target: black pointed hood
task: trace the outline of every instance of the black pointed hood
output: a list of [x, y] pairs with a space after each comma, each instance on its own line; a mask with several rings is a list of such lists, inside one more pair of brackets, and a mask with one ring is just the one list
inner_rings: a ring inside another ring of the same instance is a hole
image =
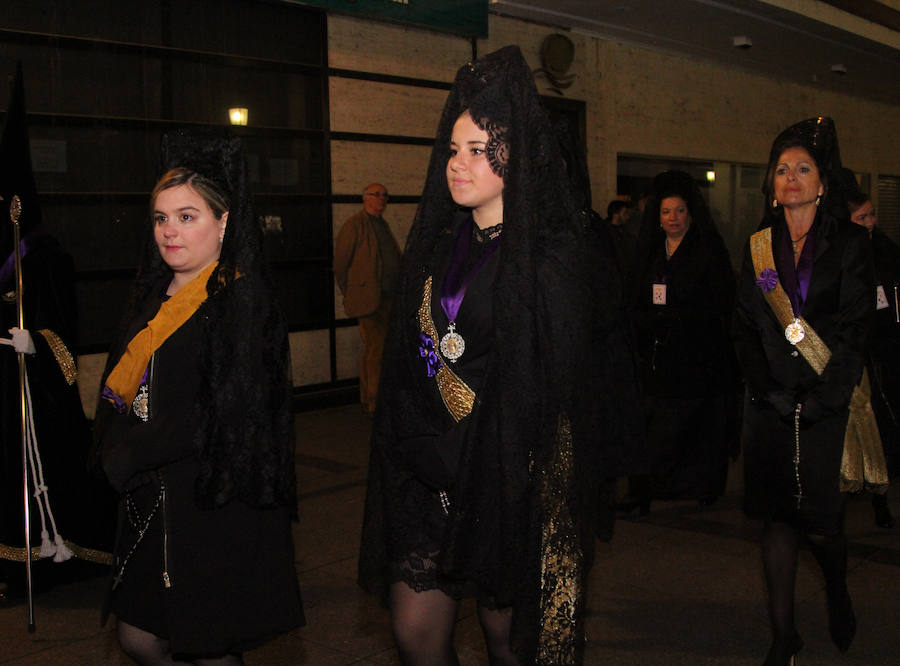
[[22, 213], [20, 219], [20, 233], [23, 237], [40, 224], [41, 214], [32, 167], [30, 147], [25, 112], [24, 86], [21, 61], [18, 62], [11, 89], [10, 101], [0, 142], [0, 195], [4, 199], [0, 203], [3, 218], [0, 222], [0, 255], [5, 258], [12, 252], [13, 232], [8, 210], [13, 195], [18, 195], [22, 203]]

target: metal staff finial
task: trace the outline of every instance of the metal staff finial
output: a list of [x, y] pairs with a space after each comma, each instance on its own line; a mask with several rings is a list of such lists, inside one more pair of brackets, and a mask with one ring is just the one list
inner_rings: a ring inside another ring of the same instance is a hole
[[[35, 629], [32, 576], [29, 492], [27, 431], [26, 418], [27, 413], [26, 398], [26, 373], [25, 356], [23, 352], [17, 352], [18, 359], [20, 400], [23, 476], [24, 547], [25, 555], [27, 607], [28, 609], [28, 631], [33, 633]], [[17, 327], [24, 330], [23, 289], [23, 278], [21, 261], [20, 230], [19, 220], [22, 213], [22, 203], [19, 195], [13, 195], [8, 212], [14, 228], [14, 256], [15, 260]]]

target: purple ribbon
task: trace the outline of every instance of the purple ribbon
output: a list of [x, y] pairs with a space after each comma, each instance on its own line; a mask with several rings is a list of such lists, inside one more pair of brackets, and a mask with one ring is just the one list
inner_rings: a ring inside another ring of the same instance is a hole
[[104, 386], [101, 393], [101, 398], [111, 403], [119, 414], [125, 413], [127, 406], [122, 398], [111, 390], [108, 386]]
[[[117, 394], [105, 384], [101, 393], [101, 398], [111, 403], [119, 414], [125, 413], [128, 407], [123, 398]], [[145, 370], [140, 383], [141, 385], [147, 383], [149, 375], [149, 365]]]
[[424, 332], [419, 332], [419, 338], [420, 342], [419, 347], [419, 353], [421, 357], [425, 359], [427, 376], [432, 378], [443, 364], [435, 350], [434, 340]]
[[767, 293], [772, 291], [778, 285], [778, 272], [771, 268], [767, 268], [760, 272], [759, 278], [756, 280], [756, 284], [762, 291]]
[[[46, 235], [41, 232], [32, 232], [21, 238], [19, 243], [20, 255], [22, 259], [36, 246], [40, 245], [40, 241], [44, 240]], [[5, 284], [15, 272], [15, 253], [13, 250], [0, 269], [0, 285]]]
[[440, 302], [443, 310], [446, 314], [450, 323], [454, 323], [466, 293], [467, 289], [473, 278], [498, 248], [501, 236], [497, 236], [491, 243], [485, 253], [466, 275], [462, 277], [462, 271], [471, 247], [473, 234], [468, 224], [464, 224], [456, 243], [450, 267], [448, 269], [443, 283]]

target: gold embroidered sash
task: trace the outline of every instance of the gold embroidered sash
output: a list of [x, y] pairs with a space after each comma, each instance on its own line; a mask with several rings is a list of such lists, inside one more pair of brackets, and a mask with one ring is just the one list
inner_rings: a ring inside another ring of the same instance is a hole
[[[803, 328], [805, 335], [795, 346], [818, 374], [822, 374], [831, 356], [831, 352], [814, 330], [802, 317], [795, 318]], [[774, 257], [772, 251], [771, 227], [753, 233], [750, 239], [751, 252], [756, 275], [760, 276], [765, 269], [775, 270]], [[771, 290], [763, 290], [764, 296], [780, 323], [784, 328], [793, 323], [795, 319], [790, 301], [779, 280]]]
[[[448, 368], [445, 360], [440, 355], [441, 365], [435, 375], [435, 380], [444, 403], [454, 420], [458, 422], [470, 413], [474, 403], [475, 393], [465, 382]], [[439, 337], [431, 313], [432, 287], [432, 279], [430, 275], [425, 283], [423, 299], [418, 312], [421, 331], [430, 337], [434, 343], [435, 353], [439, 354], [438, 349]]]
[[[169, 299], [162, 304], [157, 314], [129, 343], [124, 353], [109, 375], [105, 386], [123, 401], [125, 405], [130, 407], [140, 385], [141, 380], [153, 353], [182, 325], [190, 318], [207, 298], [207, 281], [219, 262], [215, 261], [205, 268], [202, 272], [181, 288]], [[108, 392], [104, 391], [104, 395], [110, 402], [114, 402], [112, 398], [106, 397]]]
[[[866, 486], [877, 492], [885, 492], [888, 484], [887, 469], [880, 436], [870, 400], [870, 390], [867, 372], [864, 370], [860, 384], [854, 388], [849, 405], [850, 412], [845, 437], [840, 476], [840, 487], [843, 492], [856, 492]], [[801, 317], [795, 319], [790, 301], [779, 280], [772, 289], [763, 291], [766, 300], [782, 326], [786, 327], [796, 320], [802, 325], [805, 335], [795, 346], [816, 373], [821, 375], [831, 357], [830, 349], [809, 324]], [[750, 238], [751, 255], [757, 277], [766, 269], [775, 270], [774, 257], [772, 249], [772, 230], [770, 226], [755, 233]]]

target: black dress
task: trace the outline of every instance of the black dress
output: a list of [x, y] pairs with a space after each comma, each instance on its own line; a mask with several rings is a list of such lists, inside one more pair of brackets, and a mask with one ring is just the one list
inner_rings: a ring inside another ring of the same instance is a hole
[[[471, 414], [457, 423], [447, 410], [434, 379], [427, 376], [425, 364], [418, 349], [407, 349], [408, 361], [417, 367], [420, 383], [409, 396], [416, 395], [416, 404], [403, 407], [416, 410], [426, 426], [422, 429], [402, 429], [396, 434], [400, 450], [408, 453], [406, 465], [390, 474], [393, 488], [384, 499], [391, 521], [396, 527], [390, 534], [390, 551], [388, 555], [389, 582], [404, 582], [415, 590], [440, 589], [454, 598], [477, 595], [485, 603], [491, 604], [488, 593], [472, 581], [455, 578], [438, 571], [442, 544], [446, 537], [447, 515], [442, 507], [440, 492], [444, 491], [445, 501], [454, 502], [454, 485], [466, 432], [472, 421]], [[494, 251], [475, 274], [468, 287], [456, 318], [456, 330], [465, 339], [465, 352], [450, 368], [478, 395], [492, 347], [492, 286], [497, 269], [498, 253]], [[439, 336], [447, 332], [449, 321], [441, 305], [441, 293], [454, 246], [459, 234], [476, 234], [471, 217], [465, 216], [463, 221], [453, 227], [454, 234], [445, 234], [436, 250], [435, 272], [431, 285], [430, 313]], [[491, 242], [475, 235], [463, 268], [470, 270], [488, 252]], [[408, 323], [417, 329], [420, 323], [416, 320]]]
[[[714, 499], [724, 492], [729, 452], [733, 450], [736, 435], [734, 401], [737, 381], [734, 355], [728, 327], [734, 300], [734, 275], [726, 248], [717, 234], [692, 225], [671, 257], [667, 259], [664, 234], [658, 233], [653, 244], [639, 260], [632, 285], [631, 304], [637, 346], [641, 359], [644, 380], [649, 466], [653, 481], [653, 497], [667, 499]], [[665, 304], [653, 302], [654, 285], [665, 285]]]
[[[110, 608], [121, 620], [169, 640], [174, 654], [217, 654], [249, 650], [277, 634], [304, 624], [296, 576], [288, 506], [260, 510], [235, 499], [218, 508], [200, 508], [195, 497], [195, 484], [201, 465], [195, 442], [196, 405], [202, 400], [198, 349], [203, 343], [198, 320], [205, 315], [203, 306], [154, 353], [148, 374], [149, 418], [145, 424], [133, 413], [111, 416], [103, 442], [107, 473], [120, 464], [131, 471], [121, 503]], [[155, 314], [165, 297], [152, 297], [134, 323], [126, 339], [133, 337]], [[117, 449], [128, 461], [115, 460]]]
[[[786, 338], [783, 325], [776, 318], [759, 288], [748, 243], [740, 278], [736, 316], [737, 348], [747, 384], [743, 432], [745, 483], [745, 512], [751, 517], [786, 522], [808, 532], [828, 536], [841, 532], [843, 498], [838, 484], [850, 396], [860, 380], [864, 362], [865, 341], [874, 305], [872, 297], [874, 290], [870, 251], [864, 228], [820, 213], [810, 233], [815, 243], [811, 277], [808, 292], [800, 313], [829, 347], [832, 357], [820, 376]], [[780, 281], [793, 272], [790, 258], [785, 262], [780, 256], [792, 257], [783, 214], [772, 228], [772, 245]], [[794, 405], [802, 402], [799, 469], [794, 468], [795, 449]], [[787, 244], [786, 252], [778, 250]]]

